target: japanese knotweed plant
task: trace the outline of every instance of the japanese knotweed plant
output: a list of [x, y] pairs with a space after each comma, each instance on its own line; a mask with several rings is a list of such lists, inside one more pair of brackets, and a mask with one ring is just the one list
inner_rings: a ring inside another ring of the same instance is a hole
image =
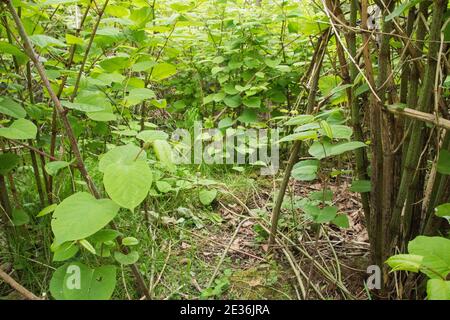
[[[284, 123], [287, 126], [294, 126], [293, 133], [282, 138], [280, 142], [294, 141], [299, 140], [310, 143], [308, 152], [312, 159], [302, 160], [296, 163], [293, 168], [291, 175], [295, 180], [304, 181], [312, 181], [324, 176], [325, 172], [320, 173], [320, 169], [325, 159], [338, 156], [346, 152], [367, 146], [364, 142], [350, 140], [353, 133], [352, 128], [343, 124], [345, 121], [339, 109], [334, 109], [315, 116], [311, 115], [299, 115], [290, 119]], [[338, 208], [330, 204], [333, 197], [332, 191], [325, 188], [323, 190], [313, 193], [299, 205], [303, 212], [315, 223], [332, 223], [340, 227], [347, 228], [349, 224], [347, 216], [343, 214], [338, 214]], [[357, 182], [355, 180], [351, 191], [366, 192], [370, 191], [370, 184], [361, 186], [361, 181]]]

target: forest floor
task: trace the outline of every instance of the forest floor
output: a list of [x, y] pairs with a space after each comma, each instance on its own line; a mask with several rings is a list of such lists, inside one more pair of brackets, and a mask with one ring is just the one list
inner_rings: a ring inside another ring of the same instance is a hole
[[[149, 287], [154, 299], [318, 299], [368, 299], [364, 285], [368, 260], [368, 241], [357, 193], [348, 192], [348, 184], [344, 177], [327, 184], [326, 188], [333, 192], [333, 204], [349, 217], [350, 227], [345, 229], [323, 224], [319, 230], [306, 219], [298, 207], [302, 200], [313, 192], [323, 189], [323, 185], [291, 181], [282, 208], [282, 214], [279, 224], [279, 242], [271, 252], [267, 247], [268, 230], [274, 189], [280, 182], [272, 177], [237, 173], [232, 170], [228, 172], [208, 172], [205, 176], [209, 179], [214, 176], [223, 186], [213, 206], [199, 206], [196, 193], [182, 195], [169, 193], [159, 198], [151, 198], [141, 216], [122, 213], [119, 217], [118, 224], [125, 234], [140, 239], [139, 251], [140, 255], [139, 264], [142, 272], [149, 281]], [[14, 270], [13, 274], [27, 288], [38, 295], [47, 295], [49, 282], [54, 268], [46, 234], [51, 231], [38, 227], [17, 229], [17, 241], [10, 250], [14, 256], [0, 260], [3, 269]], [[122, 266], [119, 275], [114, 299], [138, 299], [130, 270]], [[11, 299], [11, 289], [0, 284], [0, 297]], [[82, 256], [93, 264], [98, 263], [88, 252], [81, 252]], [[30, 239], [36, 239], [36, 232], [41, 240], [30, 243]]]
[[[262, 226], [267, 225], [270, 215], [274, 181], [270, 178], [246, 178], [242, 175], [233, 174], [225, 177], [229, 190], [220, 194], [214, 206], [207, 211], [193, 207], [179, 208], [161, 219], [166, 228], [149, 227], [158, 245], [154, 248], [157, 252], [140, 255], [146, 257], [157, 257], [149, 267], [155, 280], [149, 284], [156, 299], [185, 299], [208, 298], [233, 299], [296, 299], [305, 297], [309, 299], [368, 299], [364, 285], [368, 262], [369, 246], [358, 195], [349, 191], [345, 181], [329, 183], [327, 187], [334, 192], [333, 204], [349, 216], [350, 226], [346, 230], [331, 226], [323, 226], [319, 234], [303, 217], [295, 203], [311, 193], [323, 189], [321, 184], [292, 182], [285, 200], [279, 231], [289, 241], [271, 252], [267, 248], [267, 233]], [[193, 225], [187, 228], [180, 217], [187, 212], [194, 219]], [[249, 219], [249, 211], [262, 219]], [[304, 255], [305, 250], [311, 258]]]

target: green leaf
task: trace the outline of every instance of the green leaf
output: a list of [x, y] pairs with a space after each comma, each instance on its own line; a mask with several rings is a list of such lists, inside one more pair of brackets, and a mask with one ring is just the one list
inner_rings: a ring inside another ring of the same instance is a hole
[[442, 237], [435, 237], [419, 236], [408, 243], [408, 252], [411, 254], [423, 256], [423, 258], [420, 271], [426, 274], [430, 278], [445, 278], [450, 272], [450, 240]]
[[450, 151], [446, 150], [440, 150], [439, 154], [439, 158], [437, 164], [437, 171], [442, 174], [450, 175]]
[[159, 161], [165, 165], [170, 170], [174, 170], [175, 168], [174, 162], [173, 160], [172, 149], [170, 145], [167, 141], [163, 140], [155, 140], [153, 143], [153, 147], [155, 154]]
[[91, 195], [85, 192], [78, 192], [63, 200], [57, 207], [54, 212], [51, 224], [53, 232], [55, 236], [55, 245], [61, 244], [67, 241], [79, 240], [84, 239], [97, 232], [105, 226], [117, 215], [119, 208], [114, 202], [108, 199], [103, 199], [97, 200]]
[[274, 68], [278, 65], [279, 65], [282, 59], [281, 58], [277, 58], [273, 59], [266, 58], [265, 60], [264, 58], [264, 63], [269, 67]]
[[239, 92], [235, 87], [233, 84], [229, 83], [228, 83], [223, 86], [223, 88], [224, 92], [229, 95], [235, 95], [239, 93]]
[[168, 135], [168, 134], [163, 131], [157, 130], [145, 130], [140, 132], [139, 132], [136, 137], [141, 140], [145, 142], [153, 142], [156, 140], [167, 140], [169, 136]]
[[[332, 124], [328, 126], [331, 131], [331, 137], [327, 133], [326, 135], [333, 139], [350, 139], [353, 133], [353, 132], [352, 128], [348, 127], [349, 126]], [[319, 132], [323, 135], [326, 133], [322, 130], [324, 129], [319, 129]]]
[[115, 163], [108, 166], [104, 173], [103, 182], [107, 193], [111, 198], [115, 202], [121, 206], [130, 210], [131, 211], [143, 201], [147, 196], [151, 186], [153, 177], [150, 169], [146, 162], [142, 160], [137, 160], [132, 162], [122, 163]]
[[137, 156], [138, 160], [146, 160], [147, 158], [146, 152], [141, 150], [138, 146], [131, 144], [126, 144], [128, 145], [118, 146], [112, 149], [105, 154], [100, 158], [99, 165], [99, 171], [104, 173], [108, 166], [115, 163], [122, 164], [133, 162]]
[[257, 115], [255, 110], [249, 109], [245, 109], [242, 113], [237, 119], [238, 120], [241, 122], [246, 123], [253, 123], [257, 122]]
[[435, 208], [435, 215], [446, 219], [450, 222], [450, 203], [444, 203], [446, 204], [442, 204]]
[[12, 171], [19, 163], [21, 158], [17, 155], [13, 153], [3, 153], [1, 154], [0, 155], [0, 175], [5, 175]]
[[450, 300], [450, 281], [446, 281], [442, 279], [430, 279], [427, 283], [427, 296], [428, 300]]
[[83, 45], [83, 39], [76, 36], [70, 34], [66, 34], [65, 39], [66, 37], [66, 43], [70, 45], [74, 44], [79, 45]]
[[19, 64], [23, 64], [27, 62], [28, 58], [28, 56], [17, 47], [9, 43], [4, 41], [0, 41], [0, 53], [9, 54], [14, 56]]
[[319, 166], [319, 161], [317, 160], [305, 160], [297, 163], [294, 166], [291, 174], [294, 179], [301, 181], [311, 181], [317, 178], [317, 173]]
[[132, 66], [132, 71], [136, 72], [140, 72], [147, 71], [153, 68], [156, 64], [156, 62], [154, 61], [142, 61], [137, 63]]
[[107, 265], [92, 269], [82, 263], [76, 262], [72, 262], [64, 265], [58, 268], [54, 273], [50, 283], [50, 291], [53, 297], [58, 300], [109, 300], [113, 293], [116, 285], [116, 267], [109, 265]]
[[138, 244], [139, 244], [139, 240], [133, 237], [126, 237], [122, 239], [122, 244], [126, 246], [134, 246]]
[[114, 240], [122, 234], [118, 231], [113, 229], [103, 229], [90, 236], [89, 240], [94, 243], [103, 243]]
[[151, 102], [152, 105], [159, 109], [163, 109], [167, 107], [167, 103], [166, 99], [152, 99]]
[[310, 216], [315, 223], [326, 223], [332, 221], [336, 217], [338, 209], [336, 207], [332, 206], [328, 206], [321, 209], [318, 206], [306, 205], [302, 208], [306, 214]]
[[224, 104], [231, 108], [236, 108], [240, 106], [241, 102], [241, 98], [239, 94], [235, 94], [237, 95], [230, 96], [226, 96], [224, 99]]
[[390, 14], [385, 17], [385, 21], [387, 22], [397, 17], [402, 14], [405, 10], [407, 10], [411, 8], [423, 0], [408, 0], [395, 7], [395, 8]]
[[290, 125], [288, 126], [295, 125], [301, 125], [312, 122], [314, 120], [314, 116], [310, 115], [299, 115], [292, 118], [290, 119], [283, 124], [286, 125]]
[[22, 209], [14, 209], [12, 213], [12, 224], [15, 226], [21, 226], [29, 223], [30, 222], [30, 218], [26, 212]]
[[284, 137], [278, 141], [279, 143], [284, 142], [300, 140], [302, 141], [306, 140], [317, 139], [318, 137], [317, 131], [313, 130], [308, 130], [310, 131], [306, 131], [294, 133]]
[[309, 199], [313, 200], [322, 201], [320, 202], [332, 201], [333, 197], [333, 192], [329, 189], [322, 189], [324, 190], [315, 191], [310, 193], [308, 196]]
[[253, 97], [245, 97], [242, 101], [242, 103], [246, 106], [250, 108], [259, 108], [261, 104], [261, 98], [256, 96], [251, 96]]
[[159, 63], [154, 67], [151, 75], [151, 79], [154, 81], [159, 81], [167, 78], [175, 74], [177, 71], [175, 66], [169, 63]]
[[117, 70], [121, 70], [127, 68], [130, 60], [129, 57], [125, 57], [119, 56], [121, 57], [117, 57], [107, 58], [101, 61], [100, 64], [101, 67], [108, 72], [113, 72]]
[[202, 204], [206, 206], [211, 204], [213, 202], [217, 195], [217, 190], [213, 189], [210, 190], [206, 189], [201, 189], [199, 193], [199, 199]]
[[343, 214], [339, 214], [341, 215], [337, 215], [332, 221], [332, 223], [341, 228], [349, 228], [350, 225], [349, 222], [348, 216]]
[[56, 46], [57, 47], [64, 47], [67, 45], [61, 41], [50, 36], [39, 34], [35, 34], [37, 35], [33, 35], [29, 36], [30, 40], [37, 46], [42, 47], [40, 48], [52, 47]]
[[84, 248], [90, 252], [95, 255], [96, 254], [96, 250], [95, 249], [91, 244], [90, 242], [85, 239], [83, 239], [79, 241], [80, 245], [84, 247]]
[[41, 217], [51, 213], [57, 208], [57, 204], [52, 204], [48, 206], [43, 209], [38, 213], [36, 217]]
[[56, 262], [61, 261], [65, 261], [71, 258], [76, 255], [76, 254], [79, 250], [79, 247], [73, 242], [71, 241], [63, 243], [54, 250], [53, 261]]
[[23, 118], [26, 116], [26, 112], [22, 107], [22, 106], [10, 98], [8, 97], [0, 97], [0, 113], [16, 118]]
[[71, 164], [70, 163], [65, 161], [54, 161], [50, 162], [47, 162], [45, 166], [45, 170], [49, 175], [54, 176], [58, 173], [59, 170], [67, 167]]
[[31, 139], [35, 139], [37, 132], [37, 128], [34, 123], [26, 119], [22, 118], [14, 121], [9, 127], [5, 128], [0, 128], [0, 136], [4, 137], [8, 139], [26, 140]]
[[399, 254], [397, 255], [391, 256], [390, 258], [386, 260], [386, 263], [391, 267], [393, 271], [401, 270], [415, 272], [419, 272], [420, 267], [423, 259], [423, 256], [419, 255], [409, 254]]
[[328, 137], [331, 139], [333, 139], [333, 132], [330, 126], [325, 120], [321, 120], [320, 123], [321, 129], [322, 127], [322, 132]]
[[152, 99], [156, 97], [155, 92], [147, 88], [136, 88], [138, 89], [134, 89], [130, 90], [129, 95], [127, 96], [125, 100], [127, 105], [135, 105], [140, 103], [146, 100]]
[[162, 193], [166, 193], [172, 190], [171, 184], [166, 181], [160, 180], [156, 182], [156, 186], [159, 192], [160, 191]]
[[120, 264], [125, 265], [129, 265], [133, 264], [137, 262], [139, 258], [139, 253], [136, 251], [132, 251], [127, 254], [125, 254], [116, 251], [115, 253], [114, 251], [114, 257]]
[[310, 155], [320, 160], [326, 157], [338, 155], [343, 153], [357, 149], [358, 148], [365, 147], [367, 146], [363, 142], [355, 141], [338, 143], [333, 145], [326, 141], [322, 142], [317, 141], [312, 144], [308, 151]]
[[372, 191], [371, 190], [371, 181], [369, 180], [354, 180], [350, 188], [350, 191], [355, 192], [363, 193]]
[[68, 101], [61, 101], [61, 104], [65, 107], [69, 109], [77, 110], [83, 112], [97, 112], [105, 110], [103, 106], [77, 102], [73, 103]]

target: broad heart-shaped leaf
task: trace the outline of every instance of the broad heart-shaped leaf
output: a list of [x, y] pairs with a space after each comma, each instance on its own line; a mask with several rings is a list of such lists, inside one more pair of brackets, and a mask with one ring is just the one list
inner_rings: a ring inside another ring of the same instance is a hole
[[206, 206], [207, 205], [211, 204], [213, 202], [217, 195], [217, 190], [213, 189], [209, 190], [208, 189], [204, 189], [199, 192], [199, 199], [202, 204]]
[[439, 154], [439, 158], [437, 164], [437, 171], [442, 174], [450, 175], [450, 151], [446, 150], [440, 150]]
[[70, 163], [65, 161], [54, 161], [46, 163], [45, 168], [45, 170], [49, 175], [53, 176], [57, 174], [59, 170], [67, 167], [71, 164]]
[[167, 140], [169, 136], [168, 135], [168, 134], [162, 131], [158, 130], [146, 130], [139, 132], [139, 133], [136, 137], [141, 140], [145, 142], [152, 142], [156, 140]]
[[99, 172], [105, 172], [106, 168], [110, 165], [116, 163], [129, 163], [134, 161], [137, 157], [141, 160], [145, 160], [147, 157], [146, 152], [142, 150], [138, 146], [131, 144], [127, 144], [129, 145], [118, 146], [110, 150], [100, 158], [99, 165]]
[[34, 123], [26, 119], [21, 118], [13, 122], [9, 127], [5, 128], [0, 128], [0, 136], [4, 137], [8, 139], [15, 139], [20, 140], [35, 139], [37, 132], [37, 128]]
[[26, 116], [26, 112], [22, 107], [22, 106], [10, 98], [8, 97], [0, 97], [0, 113], [9, 116], [16, 118], [23, 118]]
[[3, 153], [1, 154], [0, 155], [0, 175], [5, 175], [15, 168], [19, 163], [21, 158], [17, 155], [13, 153]]
[[310, 181], [316, 179], [319, 166], [319, 161], [317, 160], [306, 160], [296, 163], [294, 166], [291, 174], [294, 179], [302, 181]]
[[113, 201], [123, 207], [133, 211], [135, 207], [139, 205], [147, 196], [152, 184], [152, 173], [145, 160], [137, 160], [132, 162], [122, 163], [115, 163], [108, 166], [104, 173], [103, 181], [106, 191]]
[[155, 66], [152, 71], [151, 78], [154, 81], [159, 81], [167, 78], [175, 74], [177, 71], [175, 66], [169, 63], [160, 63]]
[[450, 300], [450, 281], [446, 281], [442, 279], [430, 279], [427, 283], [427, 296], [428, 300]]
[[174, 170], [175, 168], [174, 162], [173, 159], [172, 149], [170, 145], [167, 141], [163, 140], [155, 140], [153, 143], [153, 148], [157, 158], [162, 163], [170, 170]]
[[370, 192], [371, 190], [371, 181], [369, 180], [354, 180], [350, 188], [350, 191], [355, 192], [361, 192], [359, 193]]
[[423, 256], [419, 255], [409, 254], [400, 254], [392, 256], [386, 260], [386, 262], [392, 269], [392, 271], [402, 270], [407, 271], [415, 272], [419, 272], [420, 267], [423, 259]]
[[345, 142], [336, 144], [332, 144], [327, 141], [320, 142], [316, 140], [311, 146], [308, 151], [310, 155], [320, 160], [326, 157], [333, 156], [337, 155], [360, 148], [367, 145], [362, 142], [357, 141]]
[[54, 273], [50, 282], [50, 291], [53, 297], [58, 300], [109, 300], [113, 293], [116, 285], [116, 266], [107, 265], [92, 269], [85, 265], [79, 262], [72, 262], [59, 267]]
[[435, 237], [419, 236], [408, 243], [408, 252], [411, 254], [423, 256], [423, 258], [420, 271], [424, 273], [431, 278], [445, 278], [450, 272], [450, 240], [442, 237]]
[[86, 238], [103, 228], [117, 215], [119, 208], [114, 202], [108, 199], [103, 199], [97, 200], [91, 195], [85, 192], [79, 192], [63, 200], [54, 211], [51, 224], [53, 232], [55, 236], [55, 245], [59, 245], [67, 241], [78, 240]]

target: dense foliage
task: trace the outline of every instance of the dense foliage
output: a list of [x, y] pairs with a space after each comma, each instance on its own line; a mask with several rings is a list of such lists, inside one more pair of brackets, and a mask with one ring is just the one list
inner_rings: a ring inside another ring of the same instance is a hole
[[[450, 240], [447, 233], [450, 216], [450, 131], [449, 106], [450, 13], [447, 0], [366, 1], [281, 1], [207, 0], [186, 1], [46, 0], [32, 1], [0, 0], [0, 278], [31, 300], [42, 295], [49, 299], [200, 298], [248, 298], [232, 291], [239, 274], [257, 287], [272, 288], [256, 298], [404, 298], [450, 299]], [[355, 211], [367, 235], [363, 264], [352, 266], [366, 275], [367, 266], [378, 265], [380, 285], [373, 287], [361, 278], [355, 286], [342, 277], [341, 243], [355, 243], [346, 230], [355, 230]], [[198, 258], [200, 239], [216, 244], [220, 253], [206, 259]], [[235, 240], [245, 228], [250, 238], [252, 253], [243, 250]], [[357, 200], [350, 210], [342, 210], [342, 201], [354, 194]], [[0, 286], [0, 296], [10, 294], [10, 286]], [[252, 270], [246, 260], [264, 261]], [[244, 254], [228, 262], [228, 253]], [[219, 142], [233, 140], [232, 149]], [[198, 159], [195, 143], [203, 145]], [[226, 244], [216, 238], [223, 233]]]

